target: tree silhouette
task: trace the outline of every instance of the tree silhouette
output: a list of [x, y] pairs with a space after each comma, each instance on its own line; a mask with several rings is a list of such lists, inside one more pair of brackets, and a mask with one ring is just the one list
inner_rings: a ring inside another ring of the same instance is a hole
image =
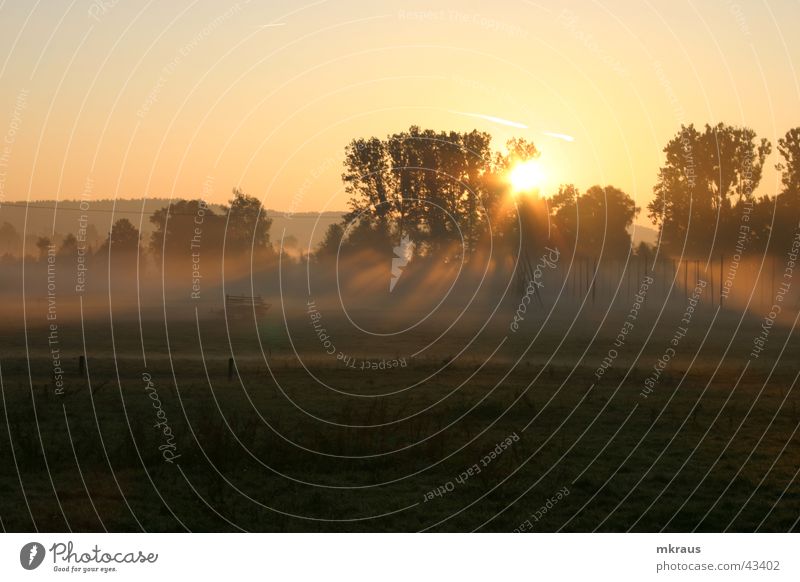
[[78, 241], [74, 234], [70, 233], [66, 235], [61, 243], [58, 253], [61, 256], [73, 256], [77, 253], [78, 247]]
[[800, 198], [800, 127], [788, 130], [784, 137], [779, 139], [777, 149], [780, 154], [783, 158], [783, 162], [776, 165], [777, 169], [783, 172], [782, 177], [783, 190], [780, 194], [792, 199], [796, 204]]
[[39, 236], [36, 241], [36, 246], [39, 252], [39, 259], [43, 260], [46, 258], [48, 250], [51, 244], [51, 241], [49, 237]]
[[465, 133], [425, 130], [413, 125], [408, 131], [390, 135], [384, 140], [376, 138], [353, 140], [345, 150], [345, 170], [342, 176], [346, 191], [351, 197], [349, 203], [350, 211], [344, 219], [348, 224], [354, 221], [366, 223], [365, 227], [351, 227], [348, 235], [367, 239], [380, 232], [388, 245], [407, 234], [421, 253], [454, 248], [463, 238], [467, 253], [474, 249], [486, 222], [486, 215], [479, 210], [484, 207], [485, 185], [484, 178], [491, 164], [490, 135], [475, 131]]
[[158, 260], [174, 260], [186, 263], [189, 256], [195, 252], [201, 252], [206, 260], [221, 256], [224, 217], [217, 214], [208, 204], [201, 200], [177, 200], [153, 213], [149, 219], [154, 226], [148, 245], [151, 254]]
[[578, 221], [577, 202], [580, 192], [573, 184], [562, 184], [556, 194], [552, 196], [549, 202], [549, 210], [553, 218], [553, 224], [556, 230], [558, 240], [574, 248], [575, 243], [578, 239]]
[[[782, 190], [774, 200], [774, 223], [771, 232], [771, 249], [777, 254], [781, 255], [787, 253], [792, 240], [800, 225], [800, 128], [792, 128], [778, 142], [777, 149], [783, 159], [776, 167], [782, 172]], [[766, 215], [763, 220], [767, 220]]]
[[236, 254], [251, 252], [256, 253], [266, 251], [270, 246], [270, 235], [269, 230], [273, 220], [268, 218], [260, 200], [255, 197], [246, 194], [237, 188], [233, 188], [233, 199], [229, 201], [227, 229], [225, 233], [226, 243], [226, 249]]
[[524, 139], [512, 138], [506, 142], [507, 153], [495, 152], [484, 176], [484, 196], [483, 201], [493, 228], [506, 252], [513, 252], [521, 244], [527, 251], [534, 252], [546, 244], [550, 229], [548, 225], [549, 215], [548, 206], [538, 191], [522, 193], [511, 204], [511, 186], [508, 179], [508, 174], [517, 163], [539, 158], [540, 153], [533, 143]]
[[347, 221], [357, 220], [370, 223], [373, 227], [388, 229], [390, 218], [394, 213], [397, 202], [390, 162], [384, 142], [377, 138], [353, 140], [345, 149], [345, 171], [342, 176], [346, 191], [351, 197], [349, 203], [351, 210]]
[[317, 252], [317, 257], [335, 257], [339, 249], [344, 233], [344, 229], [340, 223], [331, 223], [328, 227], [323, 238], [318, 247]]
[[21, 243], [21, 238], [16, 228], [10, 222], [4, 222], [0, 227], [0, 254], [11, 253], [18, 251]]
[[113, 258], [122, 257], [124, 258], [134, 256], [138, 253], [140, 239], [139, 232], [128, 219], [123, 218], [116, 221], [113, 225], [108, 237], [97, 252], [104, 253], [108, 252]]
[[631, 238], [628, 230], [639, 210], [630, 196], [614, 186], [593, 186], [581, 195], [576, 187], [570, 184], [562, 186], [550, 202], [555, 225], [562, 240], [574, 248], [580, 256], [596, 256], [602, 251], [605, 256], [626, 256], [631, 246]]
[[701, 133], [693, 125], [685, 126], [665, 145], [666, 162], [660, 169], [654, 192], [655, 197], [648, 206], [650, 219], [661, 228], [662, 243], [668, 250], [679, 253], [686, 241], [687, 253], [696, 255], [712, 252], [715, 245], [729, 246], [730, 238], [739, 229], [731, 207], [738, 201], [752, 202], [754, 191], [761, 179], [764, 162], [772, 147], [767, 139], [756, 140], [756, 133], [749, 128], [729, 126], [721, 123], [715, 126], [706, 125]]

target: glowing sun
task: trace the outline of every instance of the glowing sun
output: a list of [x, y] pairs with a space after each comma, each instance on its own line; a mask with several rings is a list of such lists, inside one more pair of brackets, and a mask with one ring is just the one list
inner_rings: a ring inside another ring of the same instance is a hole
[[537, 160], [528, 160], [517, 163], [510, 171], [508, 178], [514, 192], [518, 193], [531, 191], [539, 188], [544, 180], [544, 174], [540, 165]]

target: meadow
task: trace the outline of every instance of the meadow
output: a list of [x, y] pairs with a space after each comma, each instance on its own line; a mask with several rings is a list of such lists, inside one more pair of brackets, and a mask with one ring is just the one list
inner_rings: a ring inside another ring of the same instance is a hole
[[[684, 314], [684, 298], [665, 307], [655, 301], [643, 309], [611, 362], [608, 357], [628, 313], [629, 299], [607, 310], [583, 309], [580, 303], [553, 306], [546, 298], [542, 308], [528, 310], [516, 333], [509, 330], [517, 298], [496, 312], [480, 306], [458, 319], [450, 314], [426, 319], [404, 310], [401, 320], [417, 322], [411, 330], [392, 336], [399, 324], [378, 308], [355, 310], [346, 314], [371, 333], [352, 333], [349, 318], [324, 303], [319, 306], [333, 354], [315, 329], [304, 302], [275, 306], [261, 322], [231, 321], [199, 309], [194, 318], [152, 313], [139, 320], [124, 316], [59, 322], [59, 356], [66, 380], [61, 394], [53, 382], [53, 357], [46, 324], [4, 325], [0, 341], [3, 412], [0, 416], [0, 516], [5, 531], [765, 531], [797, 530], [800, 511], [797, 368], [798, 338], [791, 334], [791, 318], [777, 322], [759, 358], [750, 356], [754, 338], [763, 330], [761, 316], [701, 302], [675, 352], [653, 381], [654, 367], [664, 356]], [[79, 370], [79, 355], [86, 354], [84, 374]]]

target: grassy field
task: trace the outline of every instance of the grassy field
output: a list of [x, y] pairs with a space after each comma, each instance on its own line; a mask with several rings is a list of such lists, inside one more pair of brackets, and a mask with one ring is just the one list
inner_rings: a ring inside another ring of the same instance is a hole
[[[215, 318], [163, 320], [59, 323], [58, 338], [65, 383], [62, 395], [55, 388], [47, 328], [28, 325], [27, 332], [7, 326], [0, 337], [3, 412], [0, 416], [0, 517], [6, 531], [418, 531], [660, 531], [796, 531], [800, 514], [797, 366], [798, 341], [786, 324], [773, 328], [766, 349], [757, 360], [748, 355], [762, 322], [754, 317], [707, 308], [699, 311], [647, 397], [641, 392], [679, 323], [681, 313], [646, 310], [599, 381], [594, 373], [613, 345], [626, 314], [530, 313], [517, 333], [510, 332], [508, 310], [486, 323], [479, 317], [463, 318], [452, 328], [431, 320], [395, 337], [347, 333], [348, 320], [323, 308], [325, 328], [337, 349], [328, 355], [307, 314], [297, 309], [285, 322], [277, 309], [259, 326]], [[359, 321], [377, 331], [394, 327], [376, 312], [364, 311]], [[87, 374], [80, 376], [77, 359], [82, 352], [86, 340]], [[230, 378], [228, 358], [236, 361]]]

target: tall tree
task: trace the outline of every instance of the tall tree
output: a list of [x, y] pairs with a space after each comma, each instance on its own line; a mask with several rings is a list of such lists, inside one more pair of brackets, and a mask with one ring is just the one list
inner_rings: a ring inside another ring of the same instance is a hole
[[486, 180], [490, 173], [492, 156], [491, 143], [491, 136], [487, 133], [474, 130], [461, 136], [462, 149], [464, 156], [464, 162], [463, 175], [461, 179], [463, 186], [460, 198], [462, 207], [460, 213], [465, 217], [463, 229], [469, 253], [474, 251], [487, 228], [490, 214], [491, 202], [488, 184]]
[[226, 248], [235, 253], [248, 252], [258, 253], [270, 249], [270, 228], [272, 224], [272, 219], [267, 217], [266, 212], [260, 200], [235, 188], [233, 192], [233, 197], [229, 202], [227, 227], [226, 232]]
[[480, 235], [484, 240], [490, 235], [503, 247], [504, 252], [513, 252], [519, 245], [521, 236], [529, 250], [546, 242], [549, 233], [547, 211], [544, 199], [540, 197], [538, 192], [528, 192], [514, 199], [509, 177], [510, 173], [516, 164], [538, 158], [540, 154], [534, 143], [523, 139], [514, 138], [506, 142], [506, 152], [491, 152], [486, 148], [487, 153], [483, 162], [484, 170], [478, 178], [480, 203], [486, 214], [485, 220], [479, 221]]
[[384, 141], [376, 138], [354, 140], [346, 147], [343, 180], [350, 199], [350, 213], [344, 218], [348, 223], [357, 220], [370, 224], [369, 228], [349, 229], [353, 234], [370, 240], [370, 231], [379, 231], [391, 240], [407, 235], [416, 243], [415, 247], [423, 253], [436, 249], [452, 249], [463, 238], [467, 254], [475, 247], [486, 222], [485, 213], [480, 212], [484, 205], [485, 176], [491, 161], [490, 135], [475, 131], [467, 133], [425, 131], [413, 125], [408, 131], [390, 135]]
[[577, 200], [580, 195], [580, 191], [572, 184], [561, 184], [559, 188], [558, 192], [549, 199], [549, 209], [558, 242], [566, 246], [573, 247], [578, 238], [577, 234], [578, 222]]
[[800, 200], [800, 127], [789, 129], [783, 138], [779, 138], [777, 149], [784, 160], [776, 166], [779, 171], [782, 171], [782, 179], [783, 189], [780, 195], [785, 195], [796, 203]]
[[396, 209], [396, 198], [393, 186], [394, 181], [390, 168], [390, 162], [384, 142], [378, 138], [374, 138], [353, 140], [345, 149], [345, 171], [342, 176], [345, 186], [345, 191], [351, 196], [350, 203], [351, 211], [348, 217], [348, 221], [356, 219], [373, 223], [379, 223], [384, 228], [388, 228], [388, 223]]
[[341, 224], [337, 223], [331, 223], [328, 227], [322, 240], [317, 249], [317, 257], [335, 257], [339, 250], [344, 234], [344, 230]]
[[737, 228], [732, 206], [740, 201], [752, 201], [754, 191], [760, 182], [765, 159], [772, 149], [767, 139], [758, 140], [754, 131], [748, 128], [730, 126], [721, 123], [715, 126], [706, 125], [701, 133], [693, 125], [683, 126], [664, 148], [666, 159], [660, 170], [654, 191], [655, 197], [648, 206], [650, 219], [661, 228], [662, 242], [672, 252], [680, 252], [685, 242], [689, 254], [704, 254], [710, 252], [724, 240], [725, 247], [731, 242], [728, 238]]
[[791, 128], [783, 137], [779, 139], [777, 148], [783, 160], [775, 167], [782, 172], [782, 190], [774, 200], [774, 221], [770, 220], [767, 224], [773, 224], [770, 234], [770, 248], [776, 255], [783, 255], [789, 251], [794, 237], [800, 227], [800, 128]]

